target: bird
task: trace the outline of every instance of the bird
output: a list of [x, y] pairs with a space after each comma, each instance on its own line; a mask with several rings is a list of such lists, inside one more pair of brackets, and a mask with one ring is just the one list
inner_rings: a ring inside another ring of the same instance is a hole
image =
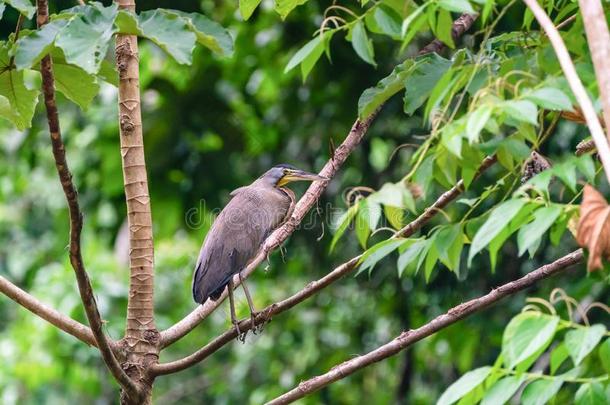
[[242, 272], [256, 255], [267, 237], [291, 217], [295, 202], [295, 194], [286, 185], [295, 181], [328, 181], [326, 177], [298, 169], [290, 164], [279, 164], [268, 170], [251, 184], [237, 189], [230, 193], [231, 198], [214, 221], [203, 242], [195, 267], [192, 283], [192, 292], [194, 301], [202, 305], [209, 299], [213, 301], [218, 300], [226, 287], [228, 288], [231, 321], [237, 330], [238, 336], [241, 335], [235, 313], [233, 276], [237, 273], [249, 305], [252, 329], [254, 328], [256, 313], [251, 296], [242, 278]]

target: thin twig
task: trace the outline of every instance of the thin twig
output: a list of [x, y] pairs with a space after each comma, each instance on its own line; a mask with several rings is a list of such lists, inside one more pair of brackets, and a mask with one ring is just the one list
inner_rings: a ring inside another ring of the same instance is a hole
[[584, 114], [588, 127], [599, 152], [607, 179], [610, 183], [610, 149], [601, 125], [594, 108], [578, 75], [565, 45], [558, 30], [545, 12], [540, 6], [536, 0], [523, 0], [532, 12], [540, 25], [546, 33], [554, 49], [567, 81]]
[[[302, 220], [304, 216], [315, 203], [327, 186], [329, 182], [315, 182], [309, 188], [305, 194], [298, 202], [291, 218], [282, 226], [269, 236], [259, 253], [243, 273], [246, 277], [253, 272], [258, 265], [275, 249], [279, 246], [291, 235]], [[378, 113], [381, 107], [364, 120], [356, 120], [344, 142], [336, 149], [335, 153], [323, 168], [320, 174], [329, 178], [333, 177], [351, 152], [359, 143]], [[161, 348], [165, 348], [183, 337], [187, 334], [220, 305], [227, 295], [226, 290], [216, 302], [209, 301], [198, 307], [180, 321], [165, 331], [160, 332], [160, 342]], [[473, 25], [479, 15], [463, 14], [453, 22], [452, 34], [456, 40]], [[434, 40], [419, 53], [420, 55], [431, 52], [440, 52], [444, 46], [440, 41]], [[235, 285], [239, 285], [239, 278], [235, 275], [234, 280]]]
[[[76, 188], [72, 180], [72, 175], [67, 164], [65, 148], [61, 134], [55, 97], [53, 66], [51, 55], [46, 55], [41, 61], [42, 85], [53, 154], [58, 175], [68, 204], [70, 221], [70, 237], [69, 258], [75, 273], [80, 294], [91, 329], [105, 363], [115, 378], [129, 393], [137, 393], [136, 386], [123, 370], [113, 352], [109, 341], [103, 331], [101, 319], [88, 275], [85, 269], [82, 257], [80, 239], [83, 223], [83, 217], [79, 205]], [[39, 28], [48, 22], [48, 0], [37, 0], [37, 23]]]
[[89, 327], [59, 312], [53, 308], [43, 303], [5, 278], [0, 275], [0, 291], [9, 298], [41, 318], [67, 333], [92, 346], [97, 346], [95, 339]]
[[327, 385], [344, 378], [365, 367], [394, 355], [423, 339], [469, 316], [486, 308], [504, 298], [527, 288], [542, 280], [565, 270], [569, 267], [582, 261], [584, 253], [579, 249], [551, 263], [541, 267], [521, 278], [498, 287], [487, 294], [454, 307], [415, 330], [404, 331], [397, 337], [391, 341], [364, 355], [359, 356], [335, 366], [326, 373], [302, 382], [294, 389], [268, 402], [267, 405], [274, 405], [287, 404], [314, 392]]

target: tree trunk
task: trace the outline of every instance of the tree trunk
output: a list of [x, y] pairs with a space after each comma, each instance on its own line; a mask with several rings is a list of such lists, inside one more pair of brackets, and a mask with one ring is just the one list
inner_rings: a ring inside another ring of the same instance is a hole
[[[118, 98], [121, 153], [129, 232], [129, 246], [130, 278], [125, 337], [121, 342], [122, 354], [122, 367], [142, 389], [144, 397], [137, 400], [139, 404], [151, 402], [152, 385], [153, 381], [147, 377], [146, 371], [149, 365], [158, 361], [158, 348], [159, 334], [155, 326], [153, 293], [154, 287], [154, 264], [152, 218], [145, 160], [140, 103], [139, 80], [139, 59], [137, 37], [130, 35], [116, 35], [116, 63], [119, 74], [119, 93]], [[120, 8], [135, 12], [135, 3], [131, 0], [117, 0]], [[126, 404], [137, 403], [131, 398], [126, 398], [122, 394], [121, 401]]]

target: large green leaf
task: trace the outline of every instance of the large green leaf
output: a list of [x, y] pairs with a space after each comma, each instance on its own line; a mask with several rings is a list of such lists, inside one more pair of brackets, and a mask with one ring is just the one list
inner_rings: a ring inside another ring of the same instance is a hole
[[435, 238], [435, 247], [439, 254], [439, 258], [444, 265], [451, 270], [457, 273], [459, 269], [461, 252], [463, 247], [463, 233], [461, 224], [457, 223], [458, 224], [452, 224], [444, 227], [439, 230]]
[[563, 342], [558, 345], [551, 351], [550, 358], [550, 370], [551, 374], [555, 374], [556, 372], [561, 366], [569, 356], [567, 348]]
[[575, 405], [598, 405], [607, 404], [610, 398], [606, 397], [603, 385], [597, 381], [592, 383], [586, 383], [580, 386], [575, 395]]
[[239, 9], [243, 19], [248, 20], [251, 16], [256, 8], [257, 8], [261, 1], [262, 0], [239, 0]]
[[535, 211], [534, 216], [535, 217], [534, 221], [522, 227], [519, 231], [517, 238], [520, 256], [537, 243], [545, 232], [551, 227], [562, 212], [562, 206], [555, 204], [541, 208]]
[[338, 241], [345, 232], [357, 213], [358, 211], [358, 205], [354, 204], [345, 212], [339, 217], [335, 224], [336, 231], [333, 236], [330, 246], [330, 251], [332, 252]]
[[112, 37], [116, 30], [114, 22], [118, 12], [116, 5], [105, 8], [100, 3], [93, 3], [92, 6], [83, 7], [84, 12], [72, 18], [66, 26], [61, 29], [56, 38], [55, 43], [57, 47], [61, 48], [68, 63], [78, 66], [88, 73], [95, 74], [99, 71], [101, 63], [105, 56], [111, 41]]
[[29, 0], [2, 0], [2, 2], [7, 4], [11, 6], [27, 17], [29, 19], [31, 19], [36, 11], [36, 9]]
[[404, 271], [409, 265], [419, 259], [423, 253], [424, 257], [428, 250], [430, 245], [429, 241], [425, 239], [419, 240], [412, 240], [406, 250], [400, 254], [397, 262], [398, 274], [400, 278]]
[[368, 37], [364, 23], [363, 24], [359, 19], [354, 25], [351, 31], [351, 40], [353, 48], [359, 57], [366, 62], [374, 66], [376, 66], [374, 59], [374, 50], [372, 42]]
[[414, 113], [416, 109], [423, 105], [440, 79], [451, 66], [453, 62], [436, 54], [421, 56], [423, 57], [417, 58], [417, 65], [411, 74], [405, 76], [404, 88], [405, 86], [404, 109], [405, 113], [410, 115]]
[[176, 13], [185, 20], [189, 29], [194, 32], [199, 43], [216, 53], [223, 56], [231, 56], [233, 53], [233, 39], [227, 30], [218, 23], [199, 13], [186, 13], [174, 10], [166, 10], [169, 12]]
[[503, 103], [502, 106], [504, 112], [515, 121], [529, 123], [534, 125], [538, 125], [537, 114], [537, 109], [536, 105], [532, 102], [527, 100], [511, 100]]
[[508, 376], [497, 381], [486, 393], [480, 405], [502, 405], [509, 401], [511, 397], [515, 394], [525, 379], [523, 376]]
[[600, 323], [595, 325], [579, 328], [570, 331], [566, 333], [564, 342], [569, 353], [575, 365], [579, 365], [582, 361], [598, 344], [606, 333], [606, 327]]
[[555, 316], [551, 316], [535, 312], [529, 311], [520, 314], [514, 317], [507, 326], [504, 332], [502, 342], [502, 355], [505, 363], [508, 368], [513, 368], [523, 361], [528, 359], [532, 355], [545, 349], [550, 343], [555, 333], [559, 322], [559, 318]]
[[280, 15], [282, 19], [285, 19], [292, 10], [298, 6], [303, 4], [307, 2], [307, 0], [275, 0], [275, 5], [274, 10]]
[[139, 15], [138, 20], [144, 37], [148, 38], [164, 50], [176, 60], [179, 64], [190, 64], [192, 61], [192, 52], [196, 44], [197, 37], [189, 28], [186, 21], [173, 12], [169, 12], [165, 10], [157, 9], [143, 12]]
[[563, 110], [572, 111], [572, 103], [569, 97], [559, 89], [548, 87], [544, 87], [532, 91], [524, 95], [525, 98], [534, 102], [541, 107], [550, 110]]
[[521, 397], [521, 403], [524, 405], [545, 405], [559, 391], [566, 378], [571, 378], [576, 377], [580, 374], [580, 369], [576, 368], [556, 377], [552, 380], [540, 379], [529, 384], [524, 390]]
[[466, 128], [466, 132], [469, 142], [472, 143], [478, 141], [480, 132], [481, 132], [487, 123], [493, 111], [493, 106], [485, 104], [479, 107], [468, 115], [467, 123]]
[[10, 59], [7, 46], [2, 46], [0, 49], [0, 97], [0, 115], [13, 123], [18, 129], [22, 130], [31, 126], [31, 122], [38, 99], [38, 90], [29, 89], [25, 86], [24, 79], [24, 73], [10, 68]]
[[482, 383], [489, 375], [493, 369], [492, 367], [486, 366], [470, 371], [466, 373], [446, 389], [439, 399], [436, 405], [449, 405], [455, 403]]
[[374, 12], [374, 18], [380, 30], [385, 34], [393, 38], [398, 39], [401, 37], [401, 25], [400, 16], [395, 13], [392, 9], [388, 7], [381, 6], [376, 8]]
[[600, 345], [599, 350], [599, 356], [601, 360], [602, 365], [606, 372], [610, 374], [610, 338], [608, 338]]
[[409, 59], [394, 68], [391, 74], [383, 79], [374, 87], [369, 88], [364, 91], [360, 97], [358, 103], [358, 110], [360, 118], [366, 118], [380, 106], [395, 94], [404, 88], [404, 80], [409, 74], [415, 64], [414, 60]]
[[359, 265], [360, 267], [357, 273], [358, 274], [368, 269], [370, 271], [380, 260], [384, 258], [395, 250], [401, 245], [405, 243], [405, 239], [390, 239], [383, 241], [376, 244], [370, 248], [364, 253], [359, 261]]
[[316, 36], [295, 53], [288, 63], [284, 71], [286, 73], [301, 63], [303, 79], [305, 79], [313, 67], [324, 51], [324, 45], [326, 38], [330, 34], [326, 33], [322, 36], [318, 35]]
[[525, 204], [525, 200], [521, 199], [511, 199], [501, 204], [494, 209], [488, 219], [481, 227], [476, 234], [473, 239], [469, 254], [468, 262], [471, 263], [473, 257], [490, 243], [509, 223], [519, 212]]
[[44, 26], [39, 30], [33, 31], [26, 35], [20, 37], [16, 44], [14, 56], [14, 62], [17, 69], [21, 69], [30, 68], [42, 59], [53, 48], [53, 44], [59, 31], [68, 24], [69, 20], [65, 19], [59, 19], [52, 21]]

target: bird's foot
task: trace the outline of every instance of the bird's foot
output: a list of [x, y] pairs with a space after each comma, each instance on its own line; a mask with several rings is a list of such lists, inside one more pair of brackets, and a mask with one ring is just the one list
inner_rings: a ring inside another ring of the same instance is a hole
[[237, 340], [241, 342], [241, 343], [245, 343], [245, 339], [247, 334], [247, 331], [242, 332], [239, 326], [239, 321], [235, 320], [236, 321], [232, 321], [232, 323], [236, 330], [237, 334]]
[[256, 335], [260, 332], [262, 332], [264, 321], [257, 325], [256, 320], [257, 316], [261, 313], [257, 311], [253, 311], [255, 312], [251, 312], [251, 329], [254, 335]]
[[266, 311], [263, 311], [255, 313], [254, 318], [261, 314], [258, 325], [254, 326], [252, 329], [254, 334], [257, 334], [262, 333], [263, 330], [265, 325], [270, 322], [271, 318], [268, 312]]

